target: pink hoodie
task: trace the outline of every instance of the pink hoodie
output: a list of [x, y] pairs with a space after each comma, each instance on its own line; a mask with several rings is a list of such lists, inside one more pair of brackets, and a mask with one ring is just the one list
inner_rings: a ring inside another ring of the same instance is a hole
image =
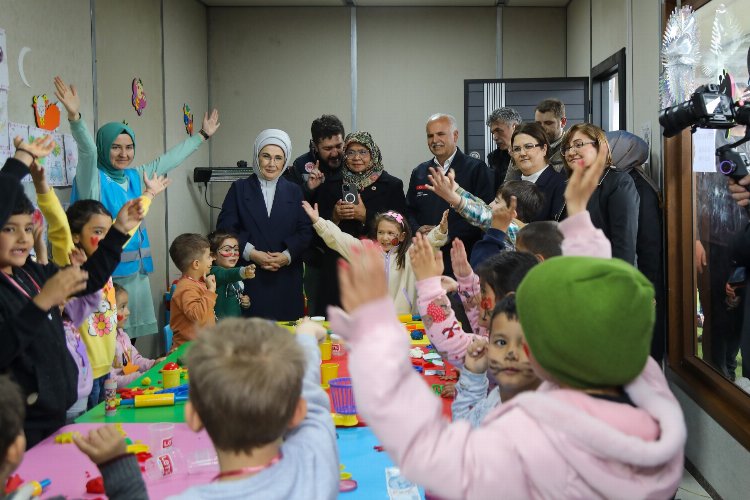
[[[487, 336], [487, 328], [477, 326], [480, 310], [478, 306], [479, 278], [474, 272], [466, 277], [457, 277], [459, 292], [472, 328], [477, 334], [466, 333], [456, 319], [448, 298], [441, 286], [439, 277], [427, 278], [416, 283], [418, 308], [424, 324], [426, 332], [433, 346], [454, 366], [461, 368], [466, 351], [473, 340], [479, 336]], [[602, 231], [593, 226], [588, 210], [565, 219], [559, 224], [559, 228], [564, 237], [562, 244], [562, 255], [611, 258], [611, 244]]]
[[[472, 429], [468, 421], [450, 422], [442, 416], [442, 403], [413, 369], [408, 357], [409, 337], [397, 318], [392, 302], [385, 297], [359, 307], [350, 317], [338, 308], [328, 308], [332, 330], [345, 338], [350, 351], [349, 365], [358, 409], [392, 458], [408, 478], [445, 499], [522, 498], [667, 498], [673, 495], [681, 479], [686, 429], [681, 409], [655, 362], [650, 359], [641, 375], [624, 389], [638, 408], [594, 398], [578, 391], [564, 390], [546, 381], [537, 391], [524, 393], [490, 412], [479, 428]], [[382, 359], [380, 370], [371, 370], [371, 359]]]

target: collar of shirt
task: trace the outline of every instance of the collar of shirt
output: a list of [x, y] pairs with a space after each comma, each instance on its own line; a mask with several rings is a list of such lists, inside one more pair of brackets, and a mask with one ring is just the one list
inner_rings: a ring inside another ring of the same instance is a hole
[[544, 171], [548, 168], [549, 168], [549, 164], [542, 169], [535, 173], [529, 176], [521, 175], [521, 179], [525, 181], [529, 181], [535, 183]]
[[432, 158], [435, 165], [442, 169], [444, 174], [448, 174], [447, 173], [451, 165], [458, 150], [458, 148], [456, 148], [456, 149], [452, 155], [445, 161], [444, 165], [441, 165], [436, 157]]
[[267, 180], [259, 176], [258, 178], [260, 185], [262, 193], [267, 210], [267, 215], [270, 217], [272, 207], [275, 195], [275, 192], [280, 176], [273, 180]]
[[550, 144], [550, 148], [552, 148], [553, 149], [558, 147], [561, 143], [564, 136], [564, 132], [558, 139]]

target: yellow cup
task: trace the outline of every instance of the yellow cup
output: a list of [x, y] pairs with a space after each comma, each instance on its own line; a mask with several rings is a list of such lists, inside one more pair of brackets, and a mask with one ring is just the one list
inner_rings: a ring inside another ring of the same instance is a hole
[[338, 377], [339, 363], [324, 363], [320, 365], [321, 375], [321, 385], [325, 388], [329, 388], [329, 381]]
[[163, 386], [165, 389], [169, 388], [173, 388], [180, 385], [180, 378], [181, 370], [175, 369], [171, 370], [162, 370]]
[[331, 359], [332, 353], [332, 342], [330, 340], [319, 343], [319, 347], [322, 361], [327, 361]]

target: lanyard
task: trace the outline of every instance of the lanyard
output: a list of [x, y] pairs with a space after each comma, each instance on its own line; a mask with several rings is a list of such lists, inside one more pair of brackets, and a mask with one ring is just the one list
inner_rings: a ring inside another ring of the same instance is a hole
[[271, 467], [280, 461], [282, 455], [280, 451], [271, 461], [266, 464], [258, 466], [245, 467], [218, 473], [212, 480], [212, 482], [225, 478], [230, 477], [242, 476], [257, 473]]
[[[5, 273], [1, 273], [5, 278], [9, 282], [26, 297], [31, 301], [31, 297], [25, 288], [20, 285], [15, 279]], [[37, 294], [42, 290], [37, 283], [26, 271], [21, 268], [18, 268], [19, 271], [23, 272], [26, 276], [32, 283], [35, 289]]]

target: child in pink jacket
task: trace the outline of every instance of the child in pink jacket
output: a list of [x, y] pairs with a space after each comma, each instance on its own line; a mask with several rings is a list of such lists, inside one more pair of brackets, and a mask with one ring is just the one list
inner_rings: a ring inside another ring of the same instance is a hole
[[[532, 368], [544, 381], [536, 392], [524, 392], [488, 413], [479, 428], [472, 428], [468, 421], [448, 422], [442, 416], [442, 403], [413, 369], [408, 356], [409, 342], [388, 295], [382, 261], [376, 250], [365, 250], [356, 263], [340, 265], [341, 302], [348, 315], [338, 308], [328, 309], [332, 330], [347, 340], [355, 399], [360, 413], [406, 477], [445, 499], [524, 498], [670, 498], [681, 481], [686, 430], [682, 412], [657, 364], [649, 356], [654, 310], [652, 285], [637, 269], [621, 260], [586, 257], [556, 257], [534, 267], [520, 284], [515, 298]], [[386, 369], [375, 372], [370, 369], [372, 359], [388, 360]]]

